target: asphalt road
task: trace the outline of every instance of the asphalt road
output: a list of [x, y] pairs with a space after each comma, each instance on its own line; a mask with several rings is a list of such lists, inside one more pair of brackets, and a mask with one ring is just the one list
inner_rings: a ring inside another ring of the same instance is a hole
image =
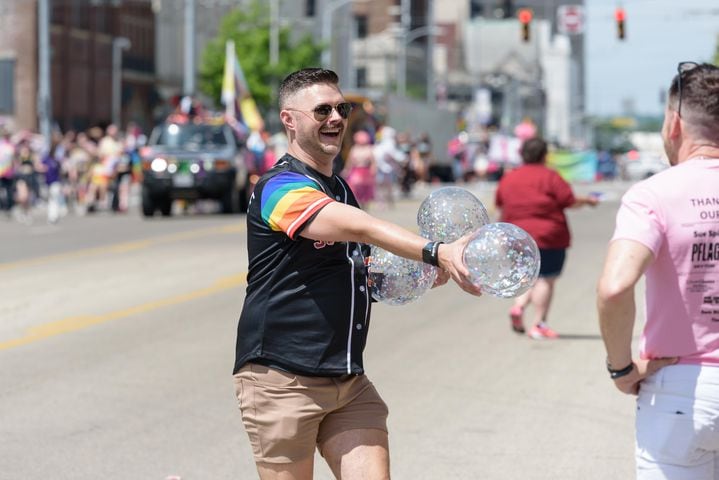
[[[246, 265], [244, 216], [199, 215], [144, 220], [136, 214], [64, 217], [58, 225], [46, 225], [39, 216], [31, 227], [0, 218], [0, 443], [0, 480], [88, 479], [161, 480], [176, 474], [184, 480], [212, 480], [257, 478], [234, 398], [231, 379], [236, 323], [244, 297]], [[549, 320], [563, 337], [555, 341], [534, 341], [510, 332], [507, 313], [511, 300], [471, 297], [452, 285], [433, 290], [414, 303], [400, 307], [377, 304], [365, 360], [368, 373], [388, 404], [393, 479], [608, 479], [633, 478], [633, 400], [615, 391], [604, 369], [604, 355], [595, 313], [595, 285], [624, 184], [576, 185], [577, 192], [603, 191], [605, 201], [596, 208], [569, 212], [574, 239]], [[414, 200], [401, 201], [395, 210], [375, 212], [412, 230], [419, 201], [428, 191], [418, 191]], [[469, 186], [490, 206], [492, 186]], [[315, 479], [333, 478], [318, 456]]]

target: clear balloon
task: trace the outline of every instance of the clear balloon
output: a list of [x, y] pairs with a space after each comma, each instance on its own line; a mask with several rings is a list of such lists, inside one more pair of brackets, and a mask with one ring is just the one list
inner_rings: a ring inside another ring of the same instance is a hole
[[429, 194], [419, 207], [417, 221], [420, 228], [420, 235], [431, 240], [449, 243], [458, 239], [464, 235], [475, 231], [490, 221], [486, 209], [480, 200], [468, 190], [458, 187], [443, 187]]
[[470, 273], [472, 283], [481, 287], [482, 291], [497, 297], [505, 298], [516, 297], [530, 289], [537, 279], [540, 266], [540, 256], [538, 247], [532, 237], [524, 230], [512, 224], [499, 222], [484, 225], [475, 233], [465, 248], [463, 254], [463, 260]]
[[436, 277], [436, 268], [431, 265], [401, 257], [376, 246], [372, 246], [370, 259], [368, 268], [369, 272], [369, 285], [372, 297], [378, 301], [393, 305], [402, 305], [416, 300], [432, 287]]

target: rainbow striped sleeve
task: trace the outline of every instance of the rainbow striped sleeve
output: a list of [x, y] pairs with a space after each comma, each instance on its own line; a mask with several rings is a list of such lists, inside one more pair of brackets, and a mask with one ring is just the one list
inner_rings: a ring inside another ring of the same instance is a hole
[[303, 175], [291, 172], [285, 172], [275, 176], [268, 181], [262, 191], [260, 207], [262, 219], [272, 230], [285, 232], [291, 239], [295, 239], [297, 233], [307, 220], [323, 207], [334, 200], [325, 194], [314, 181]]

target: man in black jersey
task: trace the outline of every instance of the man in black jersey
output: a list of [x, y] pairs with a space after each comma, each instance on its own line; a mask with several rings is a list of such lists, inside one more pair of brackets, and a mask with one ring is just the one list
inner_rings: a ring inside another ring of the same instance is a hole
[[347, 183], [332, 172], [333, 160], [340, 151], [351, 107], [340, 91], [335, 72], [311, 67], [293, 73], [283, 80], [279, 90], [280, 116], [288, 137], [288, 153], [256, 183], [247, 214], [249, 267], [247, 293], [238, 326], [234, 379], [238, 401], [261, 479], [312, 479], [314, 451], [317, 447], [336, 476], [345, 480], [358, 478], [389, 479], [389, 459], [386, 420], [388, 409], [364, 373], [362, 357], [369, 325], [371, 299], [367, 283], [366, 258], [372, 244], [404, 257], [437, 265], [439, 274], [435, 286], [446, 283], [450, 277], [465, 291], [479, 296], [479, 288], [471, 284], [461, 255], [468, 236], [448, 245], [429, 241], [396, 225], [373, 217], [361, 210]]

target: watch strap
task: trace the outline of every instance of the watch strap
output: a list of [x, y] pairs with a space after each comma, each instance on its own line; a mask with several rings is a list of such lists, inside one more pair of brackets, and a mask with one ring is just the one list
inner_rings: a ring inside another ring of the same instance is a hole
[[610, 375], [611, 379], [615, 380], [619, 378], [623, 377], [629, 374], [633, 371], [634, 367], [634, 363], [632, 362], [627, 366], [621, 369], [612, 369], [610, 364], [607, 362], [607, 369]]
[[423, 262], [435, 266], [439, 266], [438, 252], [439, 246], [444, 242], [437, 242], [431, 241], [426, 244], [422, 250], [422, 258]]

